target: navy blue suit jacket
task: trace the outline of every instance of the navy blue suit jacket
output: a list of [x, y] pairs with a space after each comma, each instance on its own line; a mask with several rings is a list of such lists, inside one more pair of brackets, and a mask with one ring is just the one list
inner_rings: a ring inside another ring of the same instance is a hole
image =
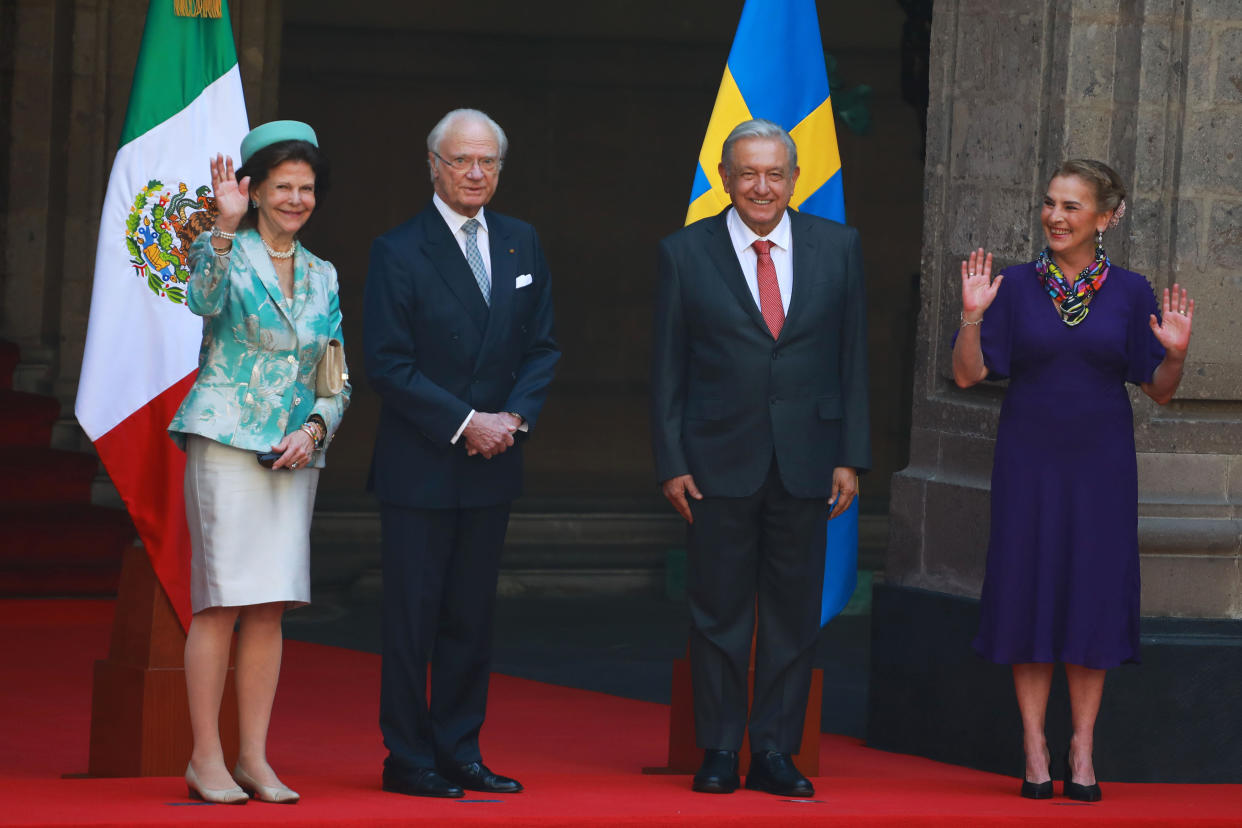
[[689, 473], [705, 496], [744, 497], [756, 492], [767, 476], [774, 454], [785, 489], [798, 498], [828, 497], [834, 468], [842, 465], [864, 471], [871, 466], [869, 427], [866, 306], [860, 244], [856, 229], [791, 210], [793, 283], [788, 313], [779, 338], [774, 340], [747, 285], [730, 238], [725, 211], [679, 230], [660, 242], [660, 277], [655, 320], [651, 406], [652, 439], [659, 481]]
[[[560, 353], [554, 337], [550, 274], [533, 226], [488, 210], [486, 214], [492, 269], [492, 305], [487, 306], [461, 250], [434, 204], [429, 203], [420, 214], [378, 238], [373, 244], [364, 300], [364, 355], [368, 380], [383, 401], [368, 485], [383, 502], [414, 508], [473, 508], [513, 500], [522, 493], [521, 445], [525, 435], [517, 433], [514, 446], [490, 459], [467, 455], [464, 436], [452, 445], [451, 439], [471, 409], [483, 412], [515, 412], [534, 430]], [[517, 278], [529, 275], [528, 285], [517, 287]]]

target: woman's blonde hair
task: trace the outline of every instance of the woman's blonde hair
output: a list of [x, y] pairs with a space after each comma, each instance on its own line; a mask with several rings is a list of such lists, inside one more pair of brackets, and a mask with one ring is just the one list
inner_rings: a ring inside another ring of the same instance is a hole
[[1105, 163], [1096, 160], [1086, 159], [1070, 159], [1062, 162], [1049, 180], [1059, 177], [1076, 176], [1089, 184], [1094, 192], [1097, 212], [1114, 212], [1124, 200], [1127, 194], [1125, 186], [1119, 174]]

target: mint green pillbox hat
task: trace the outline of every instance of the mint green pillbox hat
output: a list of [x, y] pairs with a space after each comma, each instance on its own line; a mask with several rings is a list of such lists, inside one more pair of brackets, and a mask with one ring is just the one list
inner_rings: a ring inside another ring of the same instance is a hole
[[241, 158], [243, 166], [257, 151], [275, 143], [288, 140], [302, 140], [318, 147], [317, 135], [307, 123], [293, 120], [279, 120], [263, 124], [250, 131], [241, 142]]

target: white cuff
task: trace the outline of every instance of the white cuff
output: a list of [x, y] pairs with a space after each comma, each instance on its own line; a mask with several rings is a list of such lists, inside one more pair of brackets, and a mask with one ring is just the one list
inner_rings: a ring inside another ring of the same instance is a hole
[[456, 432], [453, 436], [450, 441], [451, 444], [456, 444], [462, 433], [471, 421], [476, 412], [472, 409], [465, 419], [463, 421]]

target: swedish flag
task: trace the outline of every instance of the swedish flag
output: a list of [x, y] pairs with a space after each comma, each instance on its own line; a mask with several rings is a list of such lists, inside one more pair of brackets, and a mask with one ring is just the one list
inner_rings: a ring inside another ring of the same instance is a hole
[[[800, 174], [790, 204], [797, 210], [844, 223], [845, 215], [840, 162], [828, 80], [814, 0], [746, 0], [699, 156], [686, 223], [717, 214], [730, 203], [718, 173], [722, 145], [729, 132], [739, 123], [754, 118], [765, 118], [786, 128], [797, 145]], [[824, 582], [821, 605], [821, 624], [825, 623], [845, 608], [857, 585], [858, 503], [856, 498], [848, 511], [828, 523]]]
[[838, 147], [817, 14], [814, 0], [746, 0], [699, 156], [686, 223], [718, 213], [730, 203], [717, 171], [723, 141], [736, 125], [751, 118], [763, 118], [779, 124], [790, 133], [798, 148], [800, 176], [790, 204], [795, 209], [844, 223], [844, 203]]

